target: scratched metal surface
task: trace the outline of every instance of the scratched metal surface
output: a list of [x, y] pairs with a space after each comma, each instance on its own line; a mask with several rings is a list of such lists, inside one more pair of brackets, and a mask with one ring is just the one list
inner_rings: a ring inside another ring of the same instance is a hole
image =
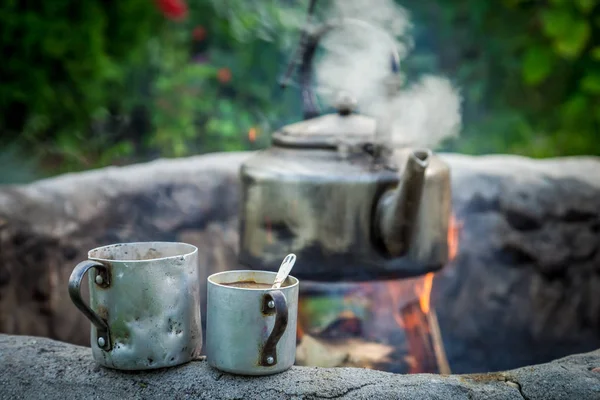
[[94, 283], [94, 274], [88, 274], [92, 309], [108, 320], [112, 349], [107, 352], [98, 347], [96, 329], [91, 328], [91, 345], [94, 358], [102, 365], [113, 368], [127, 370], [150, 369], [172, 366], [190, 361], [200, 354], [202, 343], [200, 296], [197, 263], [197, 250], [194, 246], [183, 243], [148, 242], [111, 245], [92, 250], [89, 254], [90, 258], [108, 265], [111, 273], [111, 284], [104, 290]]

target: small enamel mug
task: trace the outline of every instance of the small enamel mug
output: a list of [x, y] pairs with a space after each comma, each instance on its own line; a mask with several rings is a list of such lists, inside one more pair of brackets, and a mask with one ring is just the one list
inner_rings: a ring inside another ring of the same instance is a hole
[[[197, 248], [191, 244], [164, 242], [144, 242], [117, 244], [97, 248], [89, 251], [87, 260], [80, 263], [74, 268], [69, 281], [69, 293], [73, 302], [92, 323], [91, 346], [94, 359], [103, 366], [121, 370], [142, 370], [173, 366], [185, 363], [200, 355], [202, 340], [199, 282], [197, 264]], [[88, 269], [90, 296], [89, 307], [81, 298], [80, 285]]]
[[207, 301], [206, 349], [207, 360], [210, 366], [229, 373], [244, 375], [266, 375], [278, 373], [288, 369], [295, 363], [296, 341], [296, 331], [299, 281], [290, 275], [283, 283], [280, 289], [236, 287], [225, 285], [232, 282], [253, 282], [272, 285], [276, 276], [275, 272], [259, 271], [227, 271], [208, 276]]

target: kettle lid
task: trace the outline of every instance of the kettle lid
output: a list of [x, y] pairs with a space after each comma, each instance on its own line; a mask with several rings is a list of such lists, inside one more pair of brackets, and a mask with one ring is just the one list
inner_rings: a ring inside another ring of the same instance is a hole
[[350, 96], [346, 94], [341, 94], [336, 104], [337, 112], [320, 116], [285, 126], [273, 134], [272, 139], [273, 145], [284, 147], [322, 149], [336, 149], [341, 141], [350, 144], [357, 144], [372, 141], [376, 130], [376, 119], [367, 116], [353, 113], [357, 102]]

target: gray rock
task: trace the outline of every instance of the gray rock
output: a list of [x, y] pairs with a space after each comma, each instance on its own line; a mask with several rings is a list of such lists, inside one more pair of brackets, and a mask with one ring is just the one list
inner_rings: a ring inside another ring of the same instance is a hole
[[[431, 302], [437, 311], [451, 370], [457, 373], [505, 370], [549, 361], [567, 355], [600, 348], [600, 256], [600, 158], [587, 157], [535, 160], [512, 156], [490, 156], [480, 157], [446, 154], [444, 158], [451, 165], [454, 211], [463, 225], [458, 257], [435, 278]], [[86, 258], [88, 249], [109, 243], [150, 240], [177, 240], [191, 243], [199, 247], [201, 273], [203, 277], [220, 270], [237, 268], [237, 216], [239, 197], [238, 167], [250, 153], [227, 153], [152, 162], [119, 168], [114, 167], [42, 180], [29, 185], [0, 187], [0, 332], [50, 337], [75, 344], [89, 345], [89, 321], [70, 303], [65, 284], [74, 265]]]
[[242, 377], [222, 373], [209, 367], [206, 361], [196, 361], [177, 367], [146, 372], [121, 372], [100, 367], [93, 361], [90, 349], [42, 338], [20, 336], [0, 335], [0, 399], [22, 398], [31, 399], [176, 399], [193, 398], [216, 399], [415, 399], [472, 399], [580, 400], [600, 398], [600, 373], [592, 370], [600, 365], [600, 349], [591, 353], [572, 356], [549, 363], [500, 373], [444, 376], [430, 374], [400, 375], [358, 368], [339, 368], [295, 367], [280, 374], [264, 377]]
[[[199, 260], [202, 283], [209, 274], [236, 266], [238, 190], [237, 168], [248, 153], [227, 153], [185, 159], [163, 160], [121, 168], [114, 167], [42, 180], [29, 185], [0, 188], [0, 332], [50, 337], [77, 344], [89, 345], [89, 321], [72, 305], [66, 290], [66, 284], [75, 263], [87, 258], [87, 251], [95, 247], [112, 243], [138, 241], [182, 241], [194, 244], [199, 248]], [[88, 296], [86, 287], [82, 296]]]
[[476, 157], [460, 155], [445, 155], [452, 168], [452, 180], [454, 213], [463, 224], [459, 254], [453, 263], [445, 268], [434, 282], [432, 303], [436, 306], [452, 372], [470, 372], [502, 370], [544, 362], [571, 354], [584, 352], [600, 347], [600, 269], [600, 158], [580, 157], [539, 160], [513, 156], [494, 156]]

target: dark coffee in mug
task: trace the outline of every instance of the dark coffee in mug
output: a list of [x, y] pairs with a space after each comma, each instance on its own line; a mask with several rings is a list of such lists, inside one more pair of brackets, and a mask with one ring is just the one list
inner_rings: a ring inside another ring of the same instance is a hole
[[223, 283], [223, 285], [227, 286], [238, 287], [236, 288], [257, 289], [268, 289], [272, 287], [272, 285], [271, 284], [259, 283], [249, 280], [245, 280], [247, 281], [239, 281], [228, 283]]

